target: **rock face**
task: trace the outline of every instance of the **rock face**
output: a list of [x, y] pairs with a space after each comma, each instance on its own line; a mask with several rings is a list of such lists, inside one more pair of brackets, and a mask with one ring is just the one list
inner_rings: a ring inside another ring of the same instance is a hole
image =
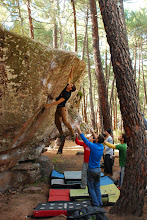
[[27, 184], [32, 184], [37, 181], [48, 179], [49, 179], [51, 172], [53, 169], [53, 164], [52, 164], [47, 156], [42, 155], [39, 159], [32, 161], [19, 163], [9, 171], [0, 172], [0, 192], [4, 192], [8, 190], [13, 188], [17, 189], [22, 186], [22, 187], [26, 185]]
[[74, 53], [65, 51], [50, 49], [45, 45], [27, 38], [16, 35], [5, 30], [0, 29], [0, 109], [0, 171], [6, 171], [16, 165], [16, 163], [22, 160], [25, 161], [32, 147], [36, 148], [38, 147], [37, 151], [41, 154], [41, 151], [39, 143], [48, 138], [53, 138], [58, 134], [54, 122], [54, 117], [56, 106], [54, 106], [49, 109], [44, 109], [43, 106], [48, 103], [53, 101], [60, 93], [64, 88], [66, 86], [69, 74], [72, 67], [74, 64], [73, 81], [77, 88], [76, 92], [73, 93], [69, 101], [68, 108], [70, 120], [72, 124], [77, 116], [75, 109], [77, 105], [72, 101], [78, 99], [77, 94], [85, 74], [85, 70], [86, 66], [84, 62], [79, 59]]

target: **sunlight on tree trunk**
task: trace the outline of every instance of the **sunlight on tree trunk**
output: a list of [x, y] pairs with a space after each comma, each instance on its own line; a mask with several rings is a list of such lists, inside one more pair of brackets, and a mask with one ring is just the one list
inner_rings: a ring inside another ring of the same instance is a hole
[[71, 1], [73, 8], [74, 20], [74, 24], [75, 38], [75, 52], [77, 52], [77, 33], [76, 20], [76, 15], [75, 4], [74, 0], [71, 0]]
[[139, 98], [137, 95], [137, 89], [134, 78], [134, 72], [132, 66], [132, 62], [130, 56], [128, 45], [122, 23], [119, 14], [119, 10], [115, 1], [111, 0], [99, 0], [99, 3], [102, 16], [107, 37], [108, 42], [110, 46], [111, 58], [114, 72], [116, 80], [116, 84], [119, 98], [120, 102], [120, 107], [124, 124], [124, 128], [127, 136], [127, 142], [128, 146], [125, 170], [125, 174], [120, 197], [117, 202], [112, 208], [110, 212], [112, 213], [116, 213], [120, 215], [132, 215], [141, 216], [143, 213], [144, 198], [145, 194], [146, 180], [146, 176], [145, 167], [146, 161], [145, 134], [143, 120], [143, 116], [142, 116], [139, 102]]
[[28, 14], [29, 20], [30, 30], [31, 38], [34, 39], [34, 31], [32, 19], [31, 14], [30, 1], [31, 0], [27, 0], [27, 2]]
[[92, 32], [93, 50], [94, 60], [96, 76], [97, 76], [98, 86], [99, 99], [100, 107], [102, 112], [104, 129], [112, 128], [112, 124], [110, 114], [110, 108], [108, 102], [108, 94], [106, 88], [106, 84], [104, 75], [102, 67], [100, 52], [99, 47], [99, 41], [98, 28], [97, 15], [96, 4], [95, 0], [89, 0], [90, 6], [91, 15], [92, 25]]
[[[57, 49], [58, 48], [57, 39], [57, 25], [58, 24], [54, 23], [53, 34], [53, 48]], [[55, 22], [56, 22], [56, 21], [55, 20]]]
[[95, 131], [96, 126], [95, 121], [95, 119], [94, 106], [93, 102], [92, 87], [91, 73], [90, 66], [89, 50], [88, 45], [88, 32], [87, 35], [87, 41], [86, 45], [87, 51], [87, 60], [88, 70], [89, 84], [89, 94], [90, 102], [91, 116], [92, 126]]

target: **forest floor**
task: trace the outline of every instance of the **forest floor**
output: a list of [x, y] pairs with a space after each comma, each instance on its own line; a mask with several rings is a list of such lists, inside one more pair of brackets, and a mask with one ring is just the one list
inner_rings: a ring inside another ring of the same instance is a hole
[[[34, 188], [20, 188], [14, 191], [10, 191], [6, 193], [2, 194], [0, 194], [0, 220], [31, 220], [32, 218], [27, 216], [31, 216], [33, 214], [33, 210], [38, 204], [39, 203], [45, 203], [48, 201], [49, 193], [49, 188], [50, 186], [47, 180], [43, 182], [40, 182], [33, 185]], [[57, 155], [57, 149], [51, 150], [44, 153], [44, 155], [48, 156], [51, 161], [54, 165], [54, 167], [58, 172], [71, 171], [76, 171], [81, 170], [83, 159], [83, 155], [77, 155], [75, 154], [79, 151], [83, 151], [84, 150], [80, 147], [76, 146], [74, 142], [66, 140], [65, 145], [63, 152], [63, 154]], [[102, 208], [107, 211], [106, 216], [111, 220], [146, 220], [147, 218], [147, 195], [145, 198], [144, 213], [142, 217], [126, 216], [120, 216], [109, 214], [110, 206], [106, 206]], [[62, 215], [52, 218], [44, 218], [47, 220], [61, 220], [66, 219], [66, 217]], [[113, 170], [115, 171], [119, 169], [118, 159], [115, 159]], [[38, 218], [38, 220], [41, 220], [41, 218]], [[103, 173], [103, 168], [102, 171]]]

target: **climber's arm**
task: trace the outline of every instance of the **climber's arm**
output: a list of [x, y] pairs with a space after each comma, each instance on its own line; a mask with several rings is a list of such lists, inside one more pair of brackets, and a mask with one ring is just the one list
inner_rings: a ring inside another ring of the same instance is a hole
[[106, 142], [103, 143], [108, 146], [110, 148], [116, 149], [116, 145]]
[[45, 107], [51, 107], [51, 106], [60, 104], [62, 102], [66, 100], [63, 98], [61, 98], [57, 101], [55, 101], [51, 103], [45, 105]]
[[73, 72], [74, 66], [73, 66], [70, 72], [67, 84], [70, 84], [72, 80], [73, 74]]
[[98, 136], [95, 132], [91, 126], [90, 131], [91, 131], [93, 136], [95, 140], [99, 137]]

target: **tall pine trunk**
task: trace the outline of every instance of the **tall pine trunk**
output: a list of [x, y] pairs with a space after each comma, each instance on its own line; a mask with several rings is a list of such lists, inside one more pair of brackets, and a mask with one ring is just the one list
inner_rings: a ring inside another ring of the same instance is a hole
[[108, 42], [110, 46], [111, 58], [114, 72], [116, 80], [116, 84], [119, 98], [120, 102], [120, 107], [124, 124], [124, 128], [127, 136], [127, 143], [128, 145], [124, 179], [122, 187], [120, 196], [117, 202], [111, 210], [111, 213], [116, 213], [120, 215], [127, 215], [129, 214], [139, 216], [143, 215], [143, 210], [145, 190], [146, 184], [145, 159], [146, 155], [145, 140], [144, 130], [143, 119], [140, 108], [139, 99], [137, 93], [137, 89], [134, 78], [134, 72], [132, 66], [132, 62], [130, 56], [128, 45], [126, 41], [127, 37], [124, 35], [126, 34], [123, 28], [123, 25], [121, 21], [118, 8], [114, 0], [99, 0], [99, 3], [102, 16], [107, 37]]
[[21, 13], [20, 7], [19, 0], [17, 0], [18, 5], [17, 5], [19, 16], [21, 27], [22, 34], [24, 35], [24, 28], [23, 25], [24, 27], [23, 20]]
[[76, 20], [76, 15], [75, 4], [74, 0], [71, 0], [72, 5], [73, 7], [74, 21], [74, 25], [75, 39], [75, 52], [77, 52], [77, 33]]
[[85, 121], [86, 124], [88, 120], [87, 119], [87, 106], [85, 94], [84, 83], [83, 81], [83, 103], [84, 101], [83, 105], [84, 111], [83, 112], [83, 116], [85, 117], [83, 117]]
[[63, 49], [64, 49], [64, 37], [62, 29], [62, 25], [61, 21], [62, 17], [60, 10], [60, 4], [59, 0], [56, 1], [57, 7], [58, 18], [59, 26], [59, 31], [58, 31], [60, 35], [60, 48]]
[[90, 101], [91, 115], [92, 126], [95, 131], [96, 126], [95, 119], [94, 106], [93, 102], [92, 87], [91, 73], [90, 66], [89, 50], [88, 45], [88, 33], [87, 36], [87, 45], [86, 43], [87, 51], [87, 58], [88, 70], [89, 84], [89, 95]]
[[27, 0], [28, 16], [29, 18], [30, 34], [32, 39], [34, 39], [34, 31], [32, 19], [31, 14], [30, 1], [31, 0]]
[[57, 49], [58, 47], [58, 45], [57, 38], [58, 40], [57, 35], [57, 27], [56, 20], [54, 20], [54, 24], [53, 33], [53, 48]]
[[110, 115], [110, 108], [108, 102], [108, 94], [107, 92], [105, 79], [102, 67], [100, 52], [99, 47], [99, 41], [98, 28], [97, 15], [96, 4], [95, 0], [89, 0], [90, 6], [91, 15], [92, 25], [92, 34], [93, 50], [94, 60], [96, 76], [97, 76], [98, 86], [99, 102], [103, 118], [103, 121], [104, 129], [112, 128], [112, 123]]

